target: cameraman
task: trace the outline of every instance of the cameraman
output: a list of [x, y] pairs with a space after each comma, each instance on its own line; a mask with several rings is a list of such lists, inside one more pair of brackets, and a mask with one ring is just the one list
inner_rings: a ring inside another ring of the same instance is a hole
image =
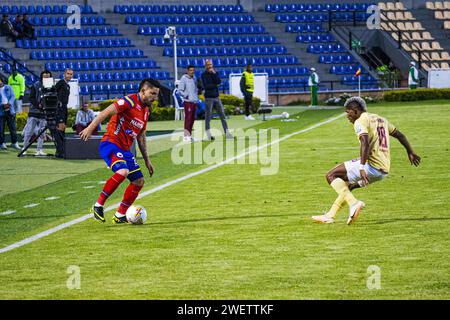
[[[26, 125], [24, 129], [24, 148], [28, 145], [31, 139], [34, 134], [40, 132], [46, 125], [46, 119], [45, 115], [43, 111], [42, 101], [43, 91], [43, 78], [51, 78], [52, 76], [51, 72], [47, 70], [43, 70], [40, 75], [40, 80], [35, 83], [32, 87], [30, 91], [30, 109], [29, 111]], [[43, 156], [47, 155], [43, 151], [43, 146], [45, 133], [43, 133], [38, 137], [37, 144], [37, 149], [35, 155], [38, 156]], [[24, 155], [27, 153], [25, 151]]]
[[57, 127], [55, 131], [55, 138], [56, 152], [55, 156], [58, 158], [63, 158], [65, 153], [64, 143], [65, 131], [67, 123], [67, 119], [68, 115], [67, 106], [70, 94], [70, 87], [69, 83], [73, 77], [73, 69], [67, 68], [64, 73], [64, 78], [57, 83], [55, 87], [57, 93], [58, 103], [57, 117], [56, 119], [57, 123]]

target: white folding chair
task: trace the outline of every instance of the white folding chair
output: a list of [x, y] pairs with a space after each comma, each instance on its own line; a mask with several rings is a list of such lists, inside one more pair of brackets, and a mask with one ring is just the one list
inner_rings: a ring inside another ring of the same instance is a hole
[[184, 120], [184, 107], [180, 101], [182, 101], [182, 100], [178, 92], [178, 89], [175, 89], [172, 94], [174, 99], [175, 111], [175, 121], [182, 120]]

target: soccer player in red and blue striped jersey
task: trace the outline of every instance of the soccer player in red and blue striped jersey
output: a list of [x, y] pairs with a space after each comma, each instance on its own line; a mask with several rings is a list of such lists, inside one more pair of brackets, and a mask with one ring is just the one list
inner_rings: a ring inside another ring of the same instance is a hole
[[111, 117], [107, 127], [107, 131], [103, 137], [100, 144], [99, 149], [100, 154], [114, 174], [108, 179], [93, 208], [94, 219], [105, 222], [103, 207], [106, 201], [126, 178], [130, 181], [119, 207], [113, 218], [113, 223], [126, 223], [126, 211], [133, 204], [144, 184], [144, 178], [140, 168], [134, 156], [129, 150], [136, 139], [150, 176], [155, 172], [147, 153], [146, 140], [146, 129], [149, 116], [149, 108], [157, 98], [159, 93], [160, 85], [158, 81], [153, 79], [144, 79], [140, 84], [138, 93], [125, 96], [114, 103], [101, 112], [91, 123], [87, 128], [80, 132], [80, 138], [87, 141], [99, 124], [107, 118]]

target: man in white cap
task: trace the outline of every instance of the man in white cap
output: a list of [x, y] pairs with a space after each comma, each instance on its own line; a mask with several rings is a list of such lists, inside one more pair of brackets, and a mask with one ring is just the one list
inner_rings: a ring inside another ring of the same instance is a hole
[[318, 104], [318, 92], [319, 78], [316, 72], [316, 69], [312, 67], [311, 69], [310, 67], [310, 76], [308, 80], [308, 84], [310, 88], [311, 92], [311, 107], [319, 105]]
[[415, 90], [417, 88], [418, 80], [418, 71], [416, 67], [415, 68], [416, 64], [413, 60], [410, 64], [408, 75], [408, 83], [409, 87], [411, 90]]

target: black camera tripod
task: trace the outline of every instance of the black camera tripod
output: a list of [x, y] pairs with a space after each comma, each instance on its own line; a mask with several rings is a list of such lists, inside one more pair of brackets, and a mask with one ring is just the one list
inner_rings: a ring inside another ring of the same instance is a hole
[[56, 148], [55, 136], [56, 126], [56, 113], [58, 106], [58, 102], [56, 94], [53, 87], [52, 89], [46, 90], [42, 97], [42, 108], [44, 112], [46, 120], [46, 124], [45, 128], [41, 129], [39, 133], [29, 142], [27, 146], [25, 146], [18, 155], [18, 157], [22, 157], [29, 147], [30, 147], [48, 128], [50, 132], [54, 143]]

